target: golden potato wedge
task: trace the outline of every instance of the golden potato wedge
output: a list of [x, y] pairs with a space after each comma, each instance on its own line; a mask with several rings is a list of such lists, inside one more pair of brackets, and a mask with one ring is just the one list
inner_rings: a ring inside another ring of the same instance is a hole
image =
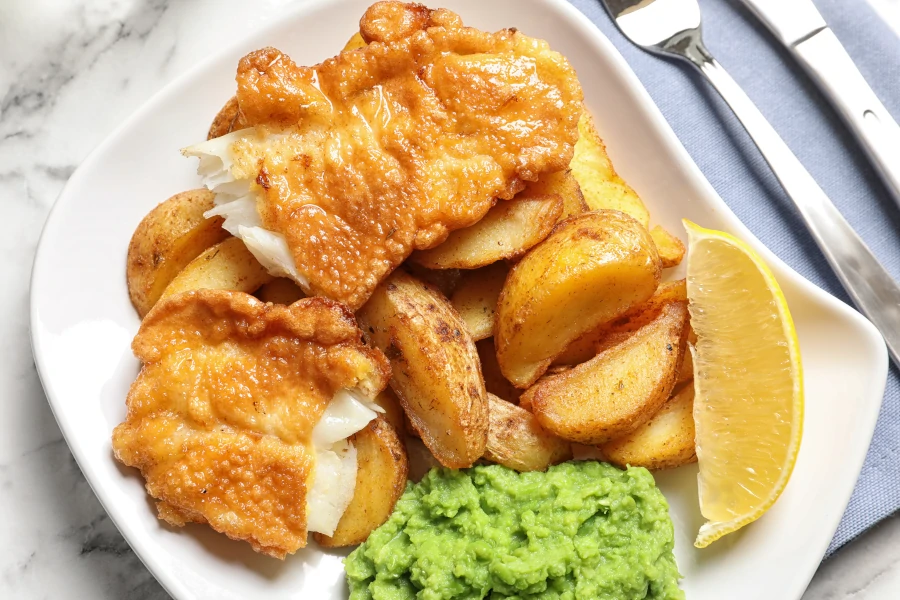
[[[662, 311], [671, 303], [687, 304], [686, 279], [662, 283], [647, 301], [633, 308], [618, 318], [601, 326], [596, 332], [597, 339], [595, 353], [599, 353], [617, 344], [657, 318]], [[685, 320], [684, 328], [688, 328], [689, 320]], [[677, 364], [680, 368], [681, 362]]]
[[498, 302], [495, 341], [502, 373], [517, 387], [528, 388], [573, 341], [648, 299], [659, 285], [661, 267], [655, 246], [644, 226], [620, 211], [605, 210], [584, 213], [559, 223], [553, 233], [515, 265], [508, 275]]
[[542, 175], [537, 182], [529, 184], [532, 193], [549, 195], [554, 194], [559, 195], [563, 200], [563, 211], [560, 219], [568, 218], [590, 210], [583, 195], [580, 186], [570, 170]]
[[487, 393], [493, 394], [506, 401], [517, 404], [523, 391], [513, 386], [502, 374], [497, 360], [495, 347], [492, 337], [477, 341], [476, 345], [481, 363], [481, 367]]
[[393, 374], [390, 383], [414, 429], [441, 464], [451, 468], [466, 468], [483, 455], [488, 432], [488, 404], [477, 351], [464, 323], [447, 299], [434, 287], [398, 269], [382, 283], [357, 314], [361, 327], [370, 344], [384, 351], [391, 363]]
[[610, 209], [625, 212], [642, 224], [646, 229], [649, 225], [650, 215], [637, 193], [621, 179], [614, 169], [602, 140], [595, 129], [591, 115], [585, 109], [578, 123], [579, 138], [575, 145], [574, 156], [570, 164], [572, 173], [579, 184], [585, 200], [591, 210]]
[[375, 397], [374, 402], [385, 411], [382, 416], [396, 431], [399, 435], [405, 435], [407, 430], [406, 423], [406, 418], [398, 399], [392, 389], [389, 386]]
[[[612, 322], [585, 336], [593, 338], [595, 354], [615, 344], [649, 322], [658, 315], [665, 305], [670, 302], [687, 302], [686, 281], [682, 280], [662, 283], [652, 297], [645, 303]], [[691, 353], [687, 345], [679, 363], [676, 378], [676, 385], [680, 384], [693, 379], [693, 363]], [[685, 325], [689, 345], [692, 339], [696, 340], [688, 320]]]
[[490, 425], [484, 459], [521, 472], [528, 471], [541, 471], [552, 465], [570, 459], [572, 455], [570, 443], [544, 430], [531, 413], [492, 394], [488, 394], [489, 402]]
[[359, 544], [365, 541], [371, 532], [387, 520], [407, 484], [408, 462], [405, 446], [395, 430], [384, 418], [378, 417], [351, 438], [357, 452], [357, 477], [353, 498], [340, 520], [332, 536], [315, 533], [314, 538], [319, 545], [325, 547], [339, 547]]
[[530, 402], [533, 413], [544, 428], [562, 438], [585, 444], [601, 444], [631, 432], [657, 412], [669, 396], [674, 386], [678, 367], [686, 346], [688, 310], [686, 302], [674, 301], [666, 304], [653, 320], [587, 362], [556, 375], [545, 377], [523, 394], [522, 399]]
[[362, 48], [367, 45], [361, 34], [357, 31], [348, 41], [345, 45], [342, 51], [350, 51]]
[[693, 355], [690, 349], [690, 344], [684, 354], [684, 356], [676, 377], [676, 385], [678, 385], [688, 381], [692, 381], [694, 377], [693, 368]]
[[609, 322], [582, 336], [570, 344], [553, 362], [553, 366], [571, 366], [583, 363], [597, 355], [602, 349], [617, 342], [619, 338], [614, 335], [620, 336], [634, 331], [654, 318], [668, 301], [687, 301], [685, 280], [661, 283], [650, 299], [634, 307], [623, 315]]
[[451, 303], [465, 323], [470, 334], [474, 340], [478, 341], [492, 336], [494, 326], [497, 302], [506, 277], [509, 271], [509, 267], [505, 263], [501, 262], [483, 268], [465, 272], [458, 286], [450, 298]]
[[574, 366], [585, 362], [596, 356], [599, 333], [599, 328], [583, 335], [568, 345], [564, 351], [553, 360], [552, 366]]
[[300, 287], [293, 281], [289, 279], [280, 277], [262, 285], [257, 291], [255, 295], [263, 302], [270, 302], [277, 304], [289, 305], [307, 296]]
[[650, 230], [650, 234], [653, 239], [658, 251], [663, 268], [669, 268], [674, 267], [680, 264], [685, 254], [685, 247], [682, 241], [657, 224]]
[[223, 107], [215, 117], [208, 131], [208, 139], [213, 139], [232, 132], [249, 127], [249, 125], [239, 107], [237, 97], [235, 96], [228, 100]]
[[607, 461], [623, 468], [627, 465], [656, 469], [672, 468], [695, 462], [697, 458], [695, 448], [695, 433], [693, 413], [694, 388], [692, 382], [676, 392], [655, 415], [629, 434], [606, 443], [599, 447]]
[[183, 292], [200, 289], [221, 289], [252, 293], [264, 284], [274, 279], [249, 251], [240, 239], [231, 237], [209, 248], [188, 264], [166, 287], [161, 298], [172, 296]]
[[415, 252], [410, 259], [418, 264], [433, 269], [476, 269], [504, 259], [516, 259], [547, 237], [563, 211], [563, 199], [557, 194], [535, 193], [529, 186], [510, 200], [496, 203], [481, 220], [469, 227], [453, 231], [444, 242], [434, 248]]
[[423, 267], [407, 260], [403, 266], [413, 277], [420, 280], [433, 285], [446, 297], [448, 298], [452, 295], [462, 278], [462, 271], [455, 269], [435, 270]]
[[205, 189], [196, 189], [176, 194], [160, 204], [144, 217], [133, 234], [127, 253], [126, 278], [131, 301], [142, 318], [159, 299], [166, 287], [184, 267], [205, 250], [228, 237], [228, 233], [221, 226], [224, 220], [220, 217], [206, 219], [202, 214], [213, 207], [213, 193]]

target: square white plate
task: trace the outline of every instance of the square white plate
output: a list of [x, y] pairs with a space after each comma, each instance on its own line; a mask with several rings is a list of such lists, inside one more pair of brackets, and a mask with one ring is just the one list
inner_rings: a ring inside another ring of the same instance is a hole
[[[370, 0], [308, 1], [233, 47], [202, 64], [160, 92], [99, 147], [72, 176], [49, 217], [36, 256], [32, 284], [33, 349], [40, 376], [57, 419], [73, 453], [101, 502], [135, 551], [166, 589], [178, 600], [198, 598], [338, 599], [347, 596], [340, 555], [311, 546], [282, 562], [255, 554], [246, 543], [234, 542], [198, 524], [175, 530], [160, 522], [136, 472], [113, 461], [110, 432], [125, 416], [124, 397], [140, 366], [129, 349], [140, 322], [129, 301], [124, 278], [126, 249], [135, 226], [154, 205], [178, 191], [199, 187], [195, 161], [182, 158], [178, 149], [204, 139], [211, 119], [233, 93], [236, 62], [246, 52], [267, 45], [277, 46], [301, 64], [314, 64], [337, 52], [351, 35]], [[790, 485], [770, 512], [754, 524], [702, 551], [691, 545], [702, 519], [698, 511], [695, 466], [661, 473], [656, 478], [669, 501], [676, 531], [676, 554], [687, 596], [692, 600], [799, 599], [821, 558], [847, 504], [871, 438], [885, 386], [887, 355], [878, 332], [857, 313], [801, 278], [762, 246], [723, 203], [693, 163], [621, 56], [588, 20], [564, 0], [434, 0], [462, 15], [464, 22], [490, 31], [513, 26], [532, 36], [544, 38], [571, 60], [580, 75], [588, 104], [620, 174], [643, 196], [656, 222], [681, 233], [681, 217], [738, 235], [756, 248], [769, 263], [783, 287], [797, 324], [805, 370], [806, 410], [802, 448]]]

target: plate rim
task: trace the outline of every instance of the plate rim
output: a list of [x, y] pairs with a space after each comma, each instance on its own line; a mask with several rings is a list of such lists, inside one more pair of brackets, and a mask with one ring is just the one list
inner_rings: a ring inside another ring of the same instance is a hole
[[[29, 300], [30, 337], [34, 364], [48, 403], [69, 449], [95, 496], [111, 520], [142, 563], [166, 591], [175, 599], [190, 597], [192, 593], [163, 566], [154, 552], [147, 549], [141, 536], [131, 534], [131, 528], [97, 490], [101, 477], [94, 471], [91, 458], [84, 455], [81, 445], [70, 442], [70, 424], [63, 410], [57, 409], [64, 395], [54, 389], [42, 363], [43, 348], [37, 298], [40, 294], [40, 283], [48, 266], [49, 241], [59, 226], [60, 207], [68, 203], [70, 191], [91, 168], [103, 152], [119, 138], [121, 133], [149, 113], [162, 101], [223, 56], [239, 50], [249, 40], [281, 21], [295, 19], [335, 2], [331, 0], [305, 0], [291, 6], [277, 9], [257, 26], [222, 47], [165, 84], [109, 133], [82, 161], [64, 185], [48, 213], [39, 237], [31, 270]], [[763, 256], [766, 262], [791, 278], [791, 283], [847, 319], [875, 348], [880, 360], [872, 367], [879, 382], [880, 400], [868, 409], [864, 423], [866, 442], [845, 465], [850, 465], [858, 478], [868, 451], [883, 401], [889, 362], [885, 343], [874, 325], [856, 310], [815, 285], [793, 269], [770, 250], [744, 225], [716, 191], [687, 151], [635, 73], [612, 42], [587, 16], [566, 0], [526, 0], [522, 10], [530, 10], [532, 5], [543, 5], [583, 33], [610, 61], [636, 100], [650, 127], [664, 140], [665, 150], [678, 160], [678, 166], [715, 206], [719, 216], [728, 224], [728, 231], [737, 235]], [[841, 510], [834, 522], [828, 525], [829, 537], [807, 555], [817, 557], [810, 561], [803, 576], [796, 579], [798, 586], [788, 597], [799, 599], [817, 569], [838, 526], [855, 488], [855, 484], [841, 494]]]

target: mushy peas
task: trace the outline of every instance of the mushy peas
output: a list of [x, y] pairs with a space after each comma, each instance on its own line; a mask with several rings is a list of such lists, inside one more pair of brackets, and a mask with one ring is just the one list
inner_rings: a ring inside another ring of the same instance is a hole
[[419, 484], [410, 484], [388, 521], [344, 561], [352, 600], [425, 600], [501, 598], [559, 600], [683, 599], [673, 552], [673, 528], [666, 501], [646, 468], [630, 468], [623, 471], [602, 462], [568, 462], [541, 472], [519, 473], [498, 465], [480, 466], [465, 470], [432, 469]]

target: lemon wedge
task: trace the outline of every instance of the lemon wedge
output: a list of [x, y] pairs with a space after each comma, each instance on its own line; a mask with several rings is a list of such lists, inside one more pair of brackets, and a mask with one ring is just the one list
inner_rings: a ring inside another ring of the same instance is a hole
[[695, 544], [699, 549], [759, 518], [773, 505], [786, 486], [797, 458], [802, 434], [803, 408], [802, 366], [796, 332], [784, 295], [769, 268], [749, 246], [729, 234], [703, 228], [684, 220], [689, 239], [687, 282], [691, 323], [698, 340], [693, 347], [695, 397], [694, 414], [699, 472], [699, 494], [701, 513], [708, 521], [701, 527]]

